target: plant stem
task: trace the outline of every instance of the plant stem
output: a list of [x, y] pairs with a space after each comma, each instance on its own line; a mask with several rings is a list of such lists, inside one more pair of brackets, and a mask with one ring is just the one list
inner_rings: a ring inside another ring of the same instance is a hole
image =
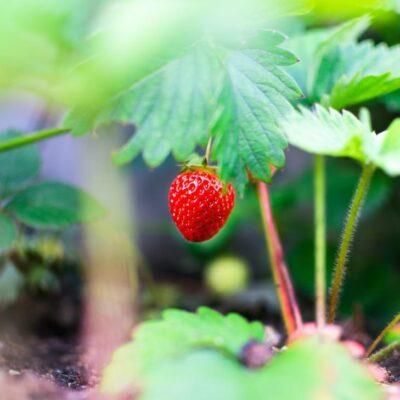
[[381, 341], [388, 332], [395, 327], [396, 324], [400, 322], [400, 311], [389, 323], [382, 331], [369, 347], [366, 352], [366, 357], [368, 357], [373, 351]]
[[71, 130], [68, 128], [56, 128], [52, 129], [39, 131], [29, 135], [15, 138], [4, 142], [0, 142], [0, 153], [8, 151], [17, 148], [22, 147], [26, 145], [40, 141], [56, 136], [64, 134], [69, 132]]
[[350, 246], [355, 232], [370, 183], [375, 169], [374, 165], [368, 164], [363, 167], [361, 176], [354, 194], [346, 220], [338, 253], [336, 260], [336, 265], [333, 277], [333, 281], [330, 293], [330, 300], [328, 318], [328, 323], [333, 323], [335, 318], [337, 307], [338, 307], [340, 291], [343, 284], [346, 263], [350, 252]]
[[323, 155], [316, 155], [315, 160], [314, 184], [315, 224], [315, 279], [316, 301], [316, 319], [318, 328], [322, 329], [326, 322], [326, 206], [326, 193], [325, 160]]
[[302, 319], [300, 314], [298, 305], [290, 278], [284, 259], [282, 248], [273, 217], [268, 189], [265, 183], [259, 181], [258, 186], [259, 203], [262, 215], [265, 234], [270, 261], [274, 281], [281, 307], [282, 315], [288, 335], [292, 333], [302, 325]]
[[370, 356], [368, 359], [369, 362], [375, 363], [379, 362], [388, 356], [396, 349], [400, 349], [400, 339], [390, 344], [379, 351]]

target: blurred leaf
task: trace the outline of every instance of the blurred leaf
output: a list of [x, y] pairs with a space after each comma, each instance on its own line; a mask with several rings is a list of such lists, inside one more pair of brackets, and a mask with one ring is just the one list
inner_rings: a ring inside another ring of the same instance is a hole
[[[24, 147], [8, 151], [4, 153], [0, 153], [0, 199], [8, 195], [22, 186], [37, 175], [40, 169], [41, 161], [36, 145], [29, 145]], [[10, 140], [22, 136], [20, 132], [13, 130], [8, 130], [0, 133], [0, 140], [1, 142]]]
[[[330, 78], [331, 82], [325, 90], [331, 96], [330, 103], [334, 108], [341, 108], [384, 95], [400, 88], [400, 46], [389, 47], [383, 43], [375, 45], [370, 41], [364, 41], [360, 43], [351, 43], [341, 47], [335, 56], [339, 64], [336, 69], [339, 73], [335, 76], [330, 73]], [[332, 71], [332, 63], [329, 70]]]
[[[263, 180], [270, 180], [270, 164], [281, 167], [285, 164], [283, 149], [288, 145], [278, 126], [278, 120], [286, 117], [292, 109], [289, 100], [301, 98], [301, 92], [296, 83], [280, 68], [296, 61], [293, 55], [277, 47], [283, 42], [284, 37], [274, 32], [264, 32], [268, 39], [265, 43], [264, 50], [256, 50], [250, 49], [239, 51], [231, 51], [226, 53], [225, 60], [227, 69], [224, 86], [220, 100], [222, 112], [214, 128], [215, 141], [213, 153], [221, 169], [221, 177], [225, 180], [232, 180], [235, 176], [238, 180], [237, 184], [240, 188], [248, 180], [244, 172], [247, 168], [254, 177]], [[272, 57], [271, 53], [276, 51], [280, 57]]]
[[17, 299], [21, 289], [24, 283], [24, 279], [22, 275], [11, 262], [7, 260], [1, 269], [0, 274], [0, 305], [6, 305], [14, 303]]
[[375, 383], [367, 369], [351, 356], [343, 345], [327, 340], [322, 342], [318, 337], [305, 340], [296, 342], [286, 350], [277, 355], [257, 377], [259, 381], [259, 397], [253, 397], [258, 400], [267, 392], [271, 398], [283, 400], [291, 400], [297, 397], [300, 392], [303, 399], [368, 400], [383, 400], [383, 393], [380, 387]]
[[8, 250], [12, 246], [15, 241], [17, 237], [17, 228], [15, 224], [12, 219], [5, 215], [0, 212], [0, 254]]
[[319, 79], [325, 79], [322, 74], [326, 74], [329, 78], [329, 72], [335, 76], [335, 70], [331, 68], [328, 72], [328, 66], [324, 59], [328, 53], [342, 44], [351, 42], [356, 40], [359, 35], [369, 26], [369, 19], [366, 15], [362, 17], [354, 19], [332, 28], [320, 28], [307, 31], [291, 38], [287, 42], [285, 46], [295, 53], [301, 61], [287, 69], [299, 84], [310, 103], [320, 101], [320, 98], [314, 96], [315, 91], [314, 86], [319, 83]]
[[99, 218], [104, 215], [105, 211], [103, 207], [90, 195], [79, 189], [65, 184], [54, 182], [45, 182], [30, 187], [17, 194], [7, 205], [5, 208], [24, 224], [38, 228], [61, 228], [69, 225], [74, 224], [92, 221]]
[[313, 110], [309, 110], [303, 107], [298, 111], [292, 113], [287, 119], [282, 121], [282, 126], [291, 144], [313, 154], [320, 154], [332, 156], [347, 157], [353, 158], [363, 163], [369, 162], [371, 150], [370, 148], [373, 144], [375, 134], [369, 130], [352, 114], [345, 109], [341, 114], [333, 109], [328, 110], [317, 104]]
[[388, 174], [392, 176], [396, 176], [400, 175], [400, 119], [395, 119], [392, 123], [387, 130], [378, 136], [380, 147], [379, 151], [375, 159], [375, 163], [380, 167]]
[[201, 306], [196, 314], [178, 310], [168, 310], [164, 311], [162, 320], [145, 322], [134, 333], [133, 341], [123, 346], [115, 352], [111, 362], [105, 371], [102, 382], [102, 390], [108, 393], [116, 393], [137, 386], [139, 376], [150, 373], [160, 363], [166, 360], [180, 357], [196, 349], [214, 349], [218, 352], [229, 354], [233, 357], [239, 356], [242, 347], [251, 340], [264, 341], [264, 329], [262, 324], [255, 322], [250, 323], [238, 314], [231, 314], [223, 316], [217, 312]]
[[400, 67], [398, 61], [400, 57], [400, 46], [389, 47], [383, 43], [376, 45], [369, 40], [356, 43], [357, 38], [368, 25], [369, 17], [362, 17], [345, 23], [334, 28], [317, 29], [306, 32], [290, 40], [287, 45], [299, 56], [301, 63], [289, 69], [307, 95], [309, 103], [322, 101], [330, 104], [333, 108], [339, 109], [381, 96], [400, 88]]
[[[161, 336], [163, 331], [168, 335], [162, 322], [146, 323], [147, 327], [157, 332], [160, 342], [156, 341], [152, 342], [151, 350], [154, 354], [157, 350], [160, 354], [149, 363], [146, 357], [149, 353], [143, 353], [144, 336], [131, 343], [120, 348], [115, 354], [103, 377], [102, 388], [109, 393], [116, 393], [134, 387], [139, 390], [136, 382], [141, 383], [139, 400], [183, 400], [188, 398], [189, 393], [192, 400], [219, 400], [223, 399], [236, 400], [258, 400], [265, 397], [283, 400], [293, 400], [300, 392], [305, 399], [324, 398], [362, 400], [375, 400], [382, 399], [381, 389], [374, 381], [365, 367], [353, 358], [343, 345], [328, 340], [323, 341], [313, 338], [297, 342], [274, 356], [265, 367], [250, 370], [240, 363], [239, 354], [232, 355], [219, 351], [215, 346], [209, 347], [203, 345], [181, 348], [181, 340], [183, 332], [190, 333], [195, 327], [196, 315], [180, 312], [186, 317], [175, 320], [175, 325], [179, 324], [180, 337], [169, 336], [170, 343], [166, 346], [166, 339]], [[212, 338], [214, 343], [218, 342], [223, 343], [223, 337], [219, 331], [214, 329], [218, 328], [213, 311], [208, 317], [213, 327], [205, 343]], [[143, 362], [149, 366], [142, 371], [140, 380], [135, 380], [137, 364]], [[239, 326], [242, 330], [246, 323], [240, 322]]]

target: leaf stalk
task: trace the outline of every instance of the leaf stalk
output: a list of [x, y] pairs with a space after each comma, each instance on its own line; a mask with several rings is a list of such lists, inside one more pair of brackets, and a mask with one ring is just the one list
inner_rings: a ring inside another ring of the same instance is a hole
[[0, 153], [15, 149], [21, 147], [37, 142], [53, 137], [71, 132], [69, 128], [52, 128], [54, 129], [43, 130], [30, 134], [30, 135], [18, 137], [4, 142], [0, 142]]
[[323, 155], [316, 155], [315, 159], [314, 182], [314, 210], [315, 232], [315, 281], [316, 303], [316, 320], [319, 330], [323, 329], [326, 323], [326, 181], [325, 160]]
[[348, 258], [353, 237], [355, 233], [369, 187], [371, 181], [375, 170], [375, 166], [371, 164], [366, 164], [363, 168], [362, 173], [355, 191], [345, 223], [341, 241], [337, 255], [334, 273], [330, 293], [330, 297], [328, 317], [328, 323], [332, 323], [334, 322], [339, 302], [340, 293], [343, 283], [345, 275], [345, 269]]

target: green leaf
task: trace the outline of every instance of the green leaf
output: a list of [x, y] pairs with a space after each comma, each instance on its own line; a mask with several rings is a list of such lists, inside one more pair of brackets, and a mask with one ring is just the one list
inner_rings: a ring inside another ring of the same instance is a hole
[[17, 237], [17, 228], [15, 224], [12, 219], [5, 215], [0, 212], [0, 254], [10, 249]]
[[108, 113], [102, 117], [103, 122], [109, 120], [135, 123], [138, 128], [137, 132], [127, 144], [114, 155], [114, 161], [119, 165], [129, 162], [142, 151], [145, 161], [152, 167], [159, 165], [168, 155], [172, 151], [178, 160], [183, 161], [194, 151], [197, 144], [205, 145], [208, 137], [208, 130], [216, 105], [216, 96], [221, 83], [222, 73], [217, 60], [204, 45], [199, 45], [183, 57], [172, 62], [159, 71], [140, 82], [132, 88], [118, 97], [113, 103]]
[[114, 393], [136, 386], [138, 377], [144, 374], [151, 373], [154, 367], [165, 360], [178, 358], [196, 349], [213, 349], [224, 354], [228, 354], [232, 357], [237, 357], [245, 344], [252, 340], [264, 341], [264, 329], [261, 323], [254, 322], [250, 323], [238, 314], [230, 314], [223, 316], [217, 312], [201, 306], [196, 314], [178, 310], [168, 310], [163, 313], [163, 319], [159, 321], [144, 322], [134, 333], [133, 341], [125, 345], [116, 351], [110, 364], [105, 371], [102, 382], [102, 390], [108, 393]]
[[[302, 95], [300, 89], [292, 78], [282, 70], [280, 66], [284, 66], [296, 61], [293, 55], [276, 47], [275, 44], [280, 42], [270, 41], [271, 47], [264, 50], [250, 49], [239, 51], [230, 51], [225, 54], [225, 59], [227, 71], [223, 90], [220, 99], [222, 111], [213, 129], [215, 137], [215, 145], [213, 154], [221, 168], [222, 179], [229, 180], [236, 178], [239, 184], [243, 184], [247, 178], [245, 174], [239, 172], [248, 169], [254, 177], [263, 180], [270, 180], [270, 164], [280, 167], [284, 165], [285, 160], [283, 150], [287, 147], [287, 142], [278, 125], [279, 120], [286, 117], [293, 108], [288, 100], [299, 99]], [[276, 37], [276, 33], [266, 33], [265, 34]], [[279, 57], [270, 56], [279, 53]]]
[[389, 127], [387, 131], [382, 133], [378, 137], [378, 142], [380, 146], [378, 153], [374, 160], [377, 165], [385, 171], [388, 175], [392, 176], [396, 176], [400, 175], [400, 119], [396, 119]]
[[368, 119], [364, 115], [365, 122], [363, 123], [352, 114], [345, 110], [341, 113], [332, 109], [328, 110], [317, 104], [313, 111], [302, 107], [292, 113], [289, 118], [281, 123], [282, 128], [285, 132], [291, 144], [305, 151], [315, 154], [343, 157], [349, 157], [359, 161], [363, 164], [372, 163], [391, 176], [400, 176], [400, 119], [396, 119], [390, 126], [388, 130], [377, 135], [370, 128]]
[[350, 157], [362, 162], [366, 162], [369, 158], [370, 154], [370, 146], [374, 138], [372, 133], [352, 114], [345, 110], [341, 113], [331, 109], [327, 110], [321, 106], [317, 104], [312, 111], [301, 106], [299, 111], [293, 112], [290, 117], [282, 121], [281, 125], [286, 134], [288, 139], [291, 144], [313, 154], [318, 154], [345, 157]]
[[15, 216], [18, 220], [27, 225], [38, 228], [60, 228], [74, 224], [87, 222], [95, 220], [104, 215], [105, 211], [103, 207], [91, 196], [78, 188], [68, 185], [56, 182], [45, 182], [30, 187], [20, 192], [7, 204], [6, 209]]
[[369, 23], [369, 18], [365, 16], [363, 17], [354, 19], [332, 28], [315, 29], [308, 31], [289, 39], [285, 46], [294, 52], [300, 58], [300, 62], [287, 69], [299, 84], [308, 99], [310, 103], [320, 101], [322, 96], [315, 97], [316, 87], [322, 79], [323, 82], [329, 76], [335, 76], [336, 72], [325, 60], [326, 54], [337, 48], [341, 45], [355, 40], [367, 27]]
[[[165, 321], [144, 323], [139, 329], [140, 336], [135, 338], [131, 343], [120, 348], [115, 354], [103, 377], [102, 390], [110, 394], [140, 390], [139, 400], [186, 400], [189, 393], [192, 400], [219, 400], [223, 399], [236, 400], [258, 400], [265, 397], [282, 400], [293, 400], [300, 392], [305, 399], [330, 398], [344, 400], [382, 400], [382, 391], [374, 381], [365, 367], [352, 357], [344, 346], [326, 339], [312, 338], [297, 342], [274, 356], [264, 367], [257, 369], [248, 369], [240, 362], [238, 353], [230, 354], [223, 351], [224, 339], [234, 338], [235, 332], [246, 331], [242, 339], [254, 340], [249, 324], [240, 317], [234, 317], [239, 321], [231, 325], [229, 335], [223, 323], [229, 317], [224, 317], [208, 309], [203, 311], [203, 317], [195, 314], [174, 311], [170, 316], [170, 325]], [[262, 335], [255, 334], [256, 341], [262, 339]], [[196, 339], [196, 327], [199, 331]], [[148, 366], [143, 369], [143, 363]], [[137, 374], [141, 367], [141, 374]]]
[[356, 43], [357, 37], [367, 28], [369, 21], [369, 17], [361, 17], [333, 28], [317, 29], [307, 32], [288, 41], [288, 48], [295, 50], [301, 61], [298, 65], [291, 67], [290, 71], [305, 92], [310, 103], [323, 101], [335, 108], [339, 109], [381, 96], [400, 88], [400, 66], [398, 61], [400, 57], [400, 46], [389, 47], [383, 43], [376, 45], [369, 40]]
[[330, 103], [334, 108], [341, 108], [384, 95], [400, 88], [400, 46], [389, 47], [383, 43], [376, 45], [371, 41], [364, 41], [360, 43], [351, 43], [345, 46], [341, 46], [339, 50], [338, 56], [341, 72], [339, 79], [331, 78], [334, 84], [326, 89], [331, 98]]
[[328, 340], [322, 341], [317, 338], [312, 338], [292, 344], [289, 349], [278, 354], [256, 378], [258, 382], [259, 394], [255, 399], [261, 398], [267, 392], [272, 399], [291, 400], [297, 397], [300, 392], [303, 399], [368, 400], [384, 399], [383, 393], [379, 386], [374, 382], [366, 368], [353, 358], [343, 345]]
[[[8, 151], [0, 154], [0, 199], [3, 198], [18, 189], [37, 175], [40, 169], [41, 163], [39, 153], [35, 145], [29, 145], [24, 147]], [[8, 130], [0, 133], [0, 141], [2, 142], [17, 138], [22, 136], [22, 134], [15, 130]]]

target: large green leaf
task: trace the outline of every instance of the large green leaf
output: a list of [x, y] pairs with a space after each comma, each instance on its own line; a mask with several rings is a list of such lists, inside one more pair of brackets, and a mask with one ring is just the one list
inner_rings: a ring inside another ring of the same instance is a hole
[[13, 244], [17, 237], [17, 229], [15, 224], [12, 219], [5, 215], [0, 212], [0, 254], [8, 250]]
[[[35, 145], [29, 145], [21, 148], [8, 151], [4, 153], [0, 153], [0, 199], [8, 195], [19, 188], [38, 174], [41, 162], [38, 151]], [[0, 133], [0, 141], [8, 141], [22, 136], [21, 133], [15, 130], [8, 130]]]
[[106, 393], [115, 394], [134, 390], [139, 396], [139, 400], [185, 400], [189, 397], [194, 400], [257, 400], [266, 398], [285, 400], [294, 400], [300, 392], [303, 399], [331, 398], [338, 400], [382, 400], [382, 393], [365, 368], [352, 358], [345, 347], [328, 339], [313, 338], [298, 342], [274, 356], [265, 366], [258, 369], [248, 369], [241, 361], [242, 348], [250, 342], [264, 340], [263, 325], [256, 323], [250, 323], [234, 313], [224, 317], [210, 309], [202, 308], [195, 314], [179, 311], [167, 311], [161, 321], [146, 322], [139, 327], [132, 342], [118, 349], [103, 376], [102, 388]]
[[[194, 150], [197, 145], [205, 146], [212, 125], [215, 138], [213, 156], [219, 163], [223, 180], [235, 180], [241, 188], [247, 179], [246, 168], [258, 179], [269, 180], [269, 164], [280, 166], [284, 164], [283, 149], [288, 145], [278, 126], [278, 120], [285, 117], [292, 108], [289, 101], [300, 98], [302, 94], [296, 83], [282, 68], [298, 61], [293, 54], [279, 47], [286, 38], [275, 31], [263, 31], [247, 38], [245, 43], [230, 43], [229, 49], [200, 42], [183, 56], [169, 63], [114, 99], [106, 110], [95, 122], [99, 125], [112, 121], [136, 124], [137, 131], [128, 143], [114, 154], [114, 161], [118, 164], [125, 164], [142, 152], [146, 163], [153, 167], [158, 165], [172, 152], [179, 161], [184, 161]], [[90, 115], [78, 114], [71, 117], [79, 131], [83, 131], [90, 126]]]
[[160, 363], [171, 358], [180, 357], [195, 349], [212, 349], [227, 354], [233, 357], [238, 357], [243, 346], [251, 340], [264, 341], [264, 329], [262, 324], [256, 322], [250, 323], [238, 314], [231, 314], [223, 316], [217, 312], [201, 306], [196, 314], [178, 310], [168, 310], [163, 313], [163, 319], [158, 321], [150, 321], [142, 324], [139, 329], [135, 331], [133, 341], [125, 345], [116, 351], [110, 364], [103, 374], [102, 388], [105, 392], [114, 393], [137, 385], [138, 377], [149, 372]]
[[27, 225], [39, 228], [61, 228], [73, 224], [88, 222], [100, 218], [105, 212], [103, 207], [91, 196], [78, 188], [68, 185], [56, 182], [44, 182], [30, 187], [17, 194], [6, 206], [7, 211], [13, 214], [18, 220]]
[[118, 97], [113, 103], [110, 111], [101, 119], [123, 122], [133, 122], [138, 126], [138, 131], [126, 145], [114, 155], [114, 161], [118, 164], [123, 164], [130, 161], [142, 150], [145, 161], [151, 166], [158, 166], [172, 150], [177, 159], [183, 161], [193, 152], [197, 144], [205, 145], [207, 140], [209, 127], [216, 105], [216, 96], [221, 83], [222, 73], [218, 61], [208, 50], [205, 46], [198, 46], [189, 53], [180, 59], [174, 61]]

